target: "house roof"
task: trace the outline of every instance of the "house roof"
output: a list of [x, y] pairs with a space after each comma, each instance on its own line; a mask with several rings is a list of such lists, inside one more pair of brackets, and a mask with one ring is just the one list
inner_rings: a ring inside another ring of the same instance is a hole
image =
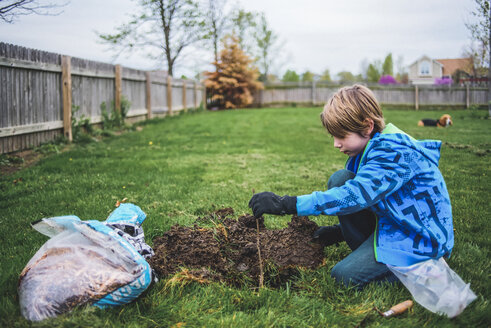
[[422, 56], [411, 64], [408, 66], [412, 66], [415, 65], [420, 62], [424, 60], [428, 60], [441, 66], [443, 66], [444, 65], [437, 60], [433, 59], [426, 55], [424, 55]]
[[446, 76], [450, 76], [457, 70], [461, 70], [467, 72], [468, 74], [472, 74], [472, 58], [457, 58], [455, 59], [436, 59], [436, 62], [437, 61], [443, 65], [443, 68], [442, 75]]

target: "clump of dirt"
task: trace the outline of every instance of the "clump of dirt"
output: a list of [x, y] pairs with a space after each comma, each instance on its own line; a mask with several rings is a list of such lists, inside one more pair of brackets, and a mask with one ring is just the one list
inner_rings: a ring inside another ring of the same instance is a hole
[[[223, 281], [232, 285], [242, 285], [249, 282], [258, 285], [260, 270], [257, 242], [257, 227], [256, 218], [251, 215], [244, 215], [236, 219], [228, 217], [234, 214], [233, 209], [225, 208], [214, 212], [207, 216], [196, 218], [197, 223], [212, 223], [212, 228], [201, 227], [196, 224], [192, 227], [187, 227], [175, 225], [167, 232], [153, 240], [153, 246], [155, 254], [149, 261], [151, 266], [159, 275], [163, 276], [176, 273], [183, 268], [196, 269], [206, 269], [207, 279]], [[318, 228], [317, 224], [306, 217], [293, 216], [287, 228], [271, 230], [266, 228], [262, 217], [258, 219], [260, 250], [264, 272], [264, 281], [271, 286], [277, 286], [288, 279], [297, 272], [299, 267], [315, 269], [323, 263], [324, 254], [322, 246], [312, 240], [312, 234]]]

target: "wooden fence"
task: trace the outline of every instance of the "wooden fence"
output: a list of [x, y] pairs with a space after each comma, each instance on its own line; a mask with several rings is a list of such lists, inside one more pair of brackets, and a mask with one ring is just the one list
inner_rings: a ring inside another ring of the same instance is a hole
[[[487, 106], [488, 102], [488, 88], [467, 86], [463, 87], [445, 86], [415, 86], [411, 85], [399, 86], [391, 86], [369, 85], [368, 87], [373, 91], [379, 102], [383, 105], [413, 107], [418, 110], [421, 107], [436, 107], [447, 106], [468, 108], [472, 105]], [[309, 82], [292, 83], [271, 83], [265, 84], [265, 88], [255, 95], [255, 104], [258, 106], [265, 106], [291, 104], [325, 105], [326, 101], [343, 85], [338, 85]]]
[[0, 42], [0, 154], [31, 148], [52, 140], [63, 133], [71, 141], [71, 119], [72, 107], [80, 107], [75, 115], [79, 118], [83, 116], [89, 118], [92, 124], [100, 123], [102, 119], [100, 106], [104, 101], [110, 109], [112, 104], [119, 111], [123, 96], [132, 104], [126, 118], [130, 122], [167, 115], [190, 108], [197, 108], [201, 105], [206, 106], [205, 87], [197, 81], [174, 79], [161, 71], [142, 71], [109, 64], [86, 60], [13, 45]]

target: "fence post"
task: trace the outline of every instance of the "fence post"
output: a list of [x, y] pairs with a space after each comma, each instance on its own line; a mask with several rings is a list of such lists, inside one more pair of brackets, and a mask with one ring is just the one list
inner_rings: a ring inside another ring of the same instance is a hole
[[419, 108], [419, 94], [418, 85], [415, 85], [415, 109], [418, 110]]
[[198, 109], [198, 93], [197, 86], [197, 82], [195, 79], [194, 84], [194, 108], [197, 109]]
[[203, 86], [203, 97], [202, 95], [203, 101], [203, 108], [206, 109], [207, 109], [207, 97], [206, 86]]
[[151, 79], [150, 72], [146, 72], [146, 101], [147, 115], [147, 119], [151, 119], [152, 118], [151, 99]]
[[121, 66], [119, 65], [115, 65], [115, 99], [114, 97], [115, 105], [115, 110], [120, 113], [121, 113], [121, 92], [122, 88], [121, 83], [122, 85]]
[[64, 135], [70, 142], [73, 140], [72, 131], [71, 117], [72, 101], [72, 95], [71, 72], [71, 56], [62, 56], [62, 87], [63, 109], [63, 125]]
[[311, 95], [312, 105], [315, 106], [316, 99], [315, 98], [315, 89], [316, 87], [315, 82], [313, 79], [311, 86]]
[[183, 98], [182, 97], [183, 108], [184, 112], [187, 112], [186, 94], [186, 82], [187, 81], [183, 80], [182, 90], [182, 94]]
[[470, 105], [470, 89], [469, 84], [466, 84], [466, 108], [469, 109]]
[[172, 78], [169, 74], [167, 77], [167, 99], [168, 115], [172, 115]]

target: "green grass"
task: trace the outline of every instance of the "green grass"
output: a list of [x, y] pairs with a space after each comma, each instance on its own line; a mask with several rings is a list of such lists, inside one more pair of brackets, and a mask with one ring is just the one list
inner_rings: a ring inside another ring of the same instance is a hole
[[[0, 236], [2, 243], [0, 250], [0, 326], [5, 327], [31, 326], [20, 314], [16, 287], [19, 273], [47, 238], [29, 227], [30, 222], [45, 217], [74, 214], [84, 220], [95, 219], [104, 220], [113, 209], [116, 201], [125, 198], [141, 207], [148, 214], [144, 226], [147, 242], [166, 231], [174, 224], [192, 225], [197, 216], [222, 207], [234, 207], [237, 216], [249, 212], [247, 204], [253, 192], [269, 190], [281, 194], [299, 195], [326, 189], [326, 182], [331, 174], [344, 166], [345, 156], [333, 148], [333, 140], [322, 127], [319, 118], [320, 108], [278, 108], [194, 113], [147, 122], [141, 132], [136, 131], [75, 147], [68, 151], [49, 155], [34, 166], [0, 178]], [[438, 117], [442, 113], [431, 111], [410, 111], [385, 109], [386, 119], [418, 139], [441, 139], [444, 143], [440, 165], [452, 199], [455, 233], [455, 247], [449, 264], [472, 288], [479, 297], [460, 316], [451, 320], [431, 313], [418, 305], [402, 316], [388, 319], [378, 316], [371, 308], [387, 309], [411, 296], [401, 285], [370, 286], [361, 292], [337, 286], [329, 274], [334, 264], [349, 253], [347, 245], [326, 248], [326, 265], [314, 271], [303, 271], [289, 283], [280, 289], [265, 288], [259, 291], [246, 287], [237, 290], [218, 283], [203, 286], [195, 283], [165, 287], [168, 277], [163, 279], [132, 304], [112, 309], [100, 310], [88, 306], [33, 326], [60, 327], [113, 326], [118, 327], [218, 326], [259, 327], [316, 327], [325, 326], [354, 327], [364, 319], [363, 326], [419, 327], [489, 326], [491, 322], [490, 291], [490, 177], [491, 121], [484, 119], [486, 111], [450, 110], [455, 125], [446, 129], [416, 127], [418, 119]], [[266, 216], [266, 225], [271, 228], [281, 228], [287, 225], [289, 217]], [[336, 223], [336, 217], [319, 216], [311, 218], [321, 225]]]

